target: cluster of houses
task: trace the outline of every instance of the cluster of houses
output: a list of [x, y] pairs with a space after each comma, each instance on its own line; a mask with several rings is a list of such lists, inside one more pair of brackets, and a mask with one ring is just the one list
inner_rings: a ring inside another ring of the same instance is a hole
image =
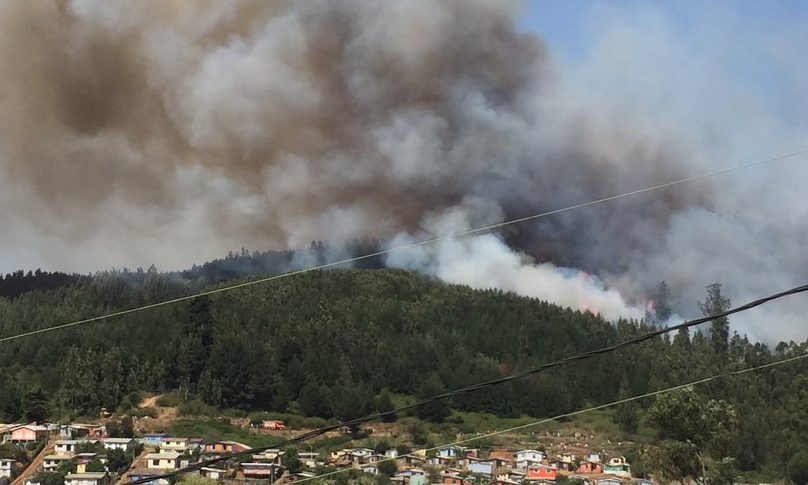
[[[440, 485], [479, 485], [483, 483], [493, 485], [551, 485], [562, 475], [579, 479], [587, 485], [651, 485], [651, 481], [632, 479], [629, 463], [621, 456], [605, 457], [597, 452], [581, 457], [565, 452], [551, 458], [543, 451], [527, 449], [518, 451], [491, 451], [482, 456], [477, 449], [449, 445], [429, 454], [422, 452], [399, 454], [394, 448], [379, 454], [368, 448], [343, 449], [324, 456], [312, 451], [297, 453], [305, 468], [312, 469], [321, 466], [358, 469], [368, 474], [379, 475], [382, 462], [396, 463], [391, 481], [397, 485], [430, 485], [435, 483], [437, 469]], [[158, 477], [165, 472], [185, 467], [203, 458], [212, 458], [229, 453], [249, 451], [249, 446], [233, 441], [205, 441], [199, 438], [175, 437], [165, 433], [148, 433], [139, 438], [109, 438], [105, 426], [92, 424], [38, 425], [30, 424], [0, 428], [3, 441], [23, 445], [50, 439], [53, 444], [26, 471], [25, 485], [38, 485], [35, 471], [59, 471], [61, 463], [72, 460], [75, 464], [75, 471], [65, 476], [65, 485], [110, 485], [111, 479], [108, 470], [98, 471], [98, 463], [105, 464], [107, 457], [102, 451], [120, 450], [132, 453], [132, 468], [127, 472], [130, 480], [145, 480], [154, 485], [168, 485], [169, 481]], [[265, 484], [280, 480], [287, 482], [314, 476], [312, 472], [285, 473], [282, 464], [283, 450], [267, 450], [251, 455], [251, 459], [237, 464], [225, 461], [193, 472], [217, 480], [262, 480]], [[15, 469], [19, 465], [12, 459], [0, 459], [0, 478], [16, 476]], [[150, 451], [136, 456], [141, 444]], [[90, 463], [97, 463], [93, 471], [86, 469]], [[89, 447], [98, 452], [85, 452]]]
[[629, 464], [623, 456], [616, 456], [606, 459], [600, 453], [591, 453], [580, 459], [572, 453], [562, 453], [551, 459], [542, 451], [528, 449], [517, 451], [491, 451], [483, 458], [477, 449], [461, 447], [443, 447], [430, 457], [420, 453], [400, 455], [394, 450], [389, 450], [383, 454], [378, 454], [369, 449], [345, 449], [331, 454], [329, 464], [338, 468], [348, 466], [360, 469], [366, 473], [379, 475], [381, 462], [395, 460], [398, 471], [392, 478], [392, 482], [404, 485], [429, 485], [434, 479], [427, 471], [429, 467], [440, 470], [440, 483], [444, 485], [471, 485], [480, 481], [494, 485], [553, 484], [560, 475], [576, 478], [589, 485], [625, 485], [631, 483], [641, 485], [650, 485], [651, 481], [632, 478]]

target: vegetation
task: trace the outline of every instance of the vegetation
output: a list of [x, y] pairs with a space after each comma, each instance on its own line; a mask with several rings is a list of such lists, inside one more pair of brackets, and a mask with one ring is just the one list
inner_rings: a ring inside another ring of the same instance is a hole
[[[405, 399], [422, 398], [628, 339], [653, 329], [655, 322], [627, 321], [608, 322], [591, 313], [572, 310], [494, 290], [476, 291], [401, 270], [345, 270], [310, 273], [104, 321], [8, 342], [0, 348], [0, 421], [9, 422], [37, 414], [39, 418], [98, 414], [101, 407], [132, 413], [141, 391], [167, 394], [160, 403], [178, 405], [183, 415], [212, 416], [221, 409], [316, 417], [312, 425], [390, 409]], [[737, 370], [805, 353], [808, 343], [782, 343], [772, 348], [729, 332], [729, 321], [713, 324], [706, 335], [698, 331], [653, 339], [637, 346], [487, 390], [467, 394], [414, 412], [428, 424], [402, 426], [416, 442], [427, 443], [432, 425], [468, 432], [500, 428], [503, 421], [550, 416], [682, 383], [723, 370]], [[719, 482], [736, 473], [767, 469], [799, 476], [800, 452], [808, 447], [808, 363], [799, 361], [784, 366], [741, 375], [697, 388], [701, 405], [735, 416], [720, 444], [703, 438], [697, 425], [686, 431], [665, 428], [667, 419], [693, 413], [693, 395], [655, 403], [646, 400], [618, 409], [613, 420], [601, 424], [629, 434], [636, 432], [660, 440], [660, 455], [646, 461], [661, 469], [667, 461], [681, 461], [686, 468], [665, 471], [672, 477], [697, 477]], [[183, 273], [161, 274], [155, 270], [115, 271], [66, 280], [69, 284], [10, 290], [0, 301], [0, 335], [7, 336], [179, 296], [261, 269], [293, 263], [286, 253], [241, 254]], [[255, 446], [274, 444], [279, 438], [251, 433], [215, 419], [183, 419], [167, 430], [177, 435], [231, 439]], [[711, 285], [699, 307], [707, 314], [730, 305], [720, 286]], [[664, 284], [659, 286], [656, 307], [669, 315], [672, 297]], [[125, 435], [132, 428], [121, 426], [119, 432]]]

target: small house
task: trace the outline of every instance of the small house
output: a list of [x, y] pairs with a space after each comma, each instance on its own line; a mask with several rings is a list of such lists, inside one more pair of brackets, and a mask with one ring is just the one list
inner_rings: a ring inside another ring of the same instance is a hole
[[263, 463], [253, 462], [251, 463], [242, 463], [241, 466], [242, 473], [245, 478], [253, 478], [268, 479], [272, 482], [282, 474], [281, 466], [274, 463]]
[[6, 477], [10, 479], [14, 476], [16, 466], [16, 462], [14, 459], [0, 458], [0, 477]]
[[109, 485], [111, 480], [109, 474], [105, 472], [99, 472], [97, 473], [76, 473], [65, 475], [64, 484], [67, 485]]
[[169, 436], [168, 434], [164, 433], [146, 433], [141, 437], [140, 441], [145, 445], [151, 446], [158, 447], [162, 444], [163, 439]]
[[189, 448], [189, 438], [169, 437], [164, 437], [160, 446], [160, 452], [174, 452], [182, 454], [184, 452]]
[[557, 476], [557, 469], [550, 466], [539, 464], [533, 464], [527, 468], [527, 476], [528, 480], [532, 481], [537, 480], [555, 480]]
[[130, 481], [147, 480], [143, 485], [169, 485], [169, 480], [166, 478], [153, 478], [159, 476], [164, 473], [162, 470], [156, 469], [150, 469], [136, 469], [131, 472], [130, 477]]
[[217, 468], [209, 467], [202, 467], [199, 471], [200, 475], [204, 477], [216, 480], [220, 480], [224, 478], [225, 470]]
[[233, 441], [215, 441], [210, 443], [206, 443], [204, 446], [204, 453], [232, 453], [245, 451], [251, 448], [247, 445]]
[[516, 453], [516, 468], [521, 469], [527, 469], [530, 465], [535, 464], [541, 464], [544, 459], [544, 455], [541, 451], [533, 450], [521, 450]]
[[610, 459], [608, 463], [603, 466], [604, 473], [623, 477], [630, 478], [631, 477], [630, 466], [627, 462], [625, 458], [621, 456], [622, 457], [614, 457]]
[[575, 473], [582, 474], [603, 474], [603, 465], [600, 463], [588, 462], [584, 462], [579, 465]]
[[42, 466], [45, 471], [51, 471], [55, 470], [60, 463], [71, 460], [72, 456], [68, 455], [64, 455], [52, 454], [53, 455], [48, 455], [43, 458], [43, 462]]
[[43, 426], [33, 425], [24, 425], [16, 428], [11, 431], [10, 440], [12, 443], [19, 444], [28, 444], [47, 439], [49, 433], [47, 428]]
[[78, 444], [78, 441], [74, 440], [57, 440], [54, 447], [54, 452], [59, 455], [66, 455], [70, 456], [76, 453]]
[[163, 452], [159, 453], [150, 453], [146, 455], [147, 468], [156, 469], [174, 469], [179, 468], [179, 459], [181, 455], [175, 452]]
[[113, 450], [117, 449], [125, 451], [134, 448], [135, 440], [131, 438], [106, 438], [101, 441], [105, 449], [109, 450]]

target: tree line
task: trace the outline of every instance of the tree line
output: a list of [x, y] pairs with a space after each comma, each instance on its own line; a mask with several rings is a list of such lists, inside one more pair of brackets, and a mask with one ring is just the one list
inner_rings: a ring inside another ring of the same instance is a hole
[[[429, 396], [635, 337], [656, 328], [653, 320], [609, 322], [591, 314], [496, 290], [472, 290], [407, 271], [346, 269], [310, 273], [94, 323], [7, 342], [0, 347], [0, 420], [8, 422], [33, 417], [54, 419], [97, 414], [101, 408], [131, 408], [136, 391], [163, 392], [176, 389], [185, 400], [199, 399], [212, 406], [253, 411], [291, 412], [328, 419], [348, 419], [393, 408], [392, 395]], [[730, 331], [729, 320], [720, 319], [702, 329], [660, 337], [639, 345], [488, 390], [467, 394], [419, 411], [421, 418], [438, 422], [448, 417], [451, 409], [489, 412], [503, 416], [550, 416], [675, 385], [720, 372], [759, 365], [807, 351], [808, 343], [783, 342], [771, 348]], [[808, 411], [802, 404], [808, 396], [808, 366], [802, 361], [705, 385], [706, 397], [734, 414], [731, 435], [714, 455], [732, 459], [732, 469], [747, 470], [766, 468], [783, 471], [798, 451], [808, 446]], [[68, 285], [24, 292], [0, 299], [0, 336], [6, 336], [184, 295], [231, 277], [184, 277], [151, 269], [138, 271], [114, 271], [81, 278]], [[665, 419], [657, 418], [648, 402], [620, 406], [614, 417], [629, 433], [644, 421], [663, 431]], [[725, 309], [731, 304], [717, 284], [707, 288], [705, 299], [697, 304], [706, 315]], [[667, 287], [661, 284], [656, 297], [657, 317], [670, 311]], [[677, 442], [682, 435], [671, 431], [660, 439]], [[231, 255], [243, 262], [252, 254]]]

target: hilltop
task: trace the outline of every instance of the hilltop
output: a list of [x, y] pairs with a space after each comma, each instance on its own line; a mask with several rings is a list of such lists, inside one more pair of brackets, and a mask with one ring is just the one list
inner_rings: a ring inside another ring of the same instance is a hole
[[[109, 320], [8, 342], [0, 348], [0, 412], [4, 421], [72, 418], [97, 415], [101, 408], [137, 415], [142, 392], [161, 393], [173, 391], [183, 415], [266, 412], [307, 418], [310, 425], [360, 416], [404, 401], [475, 383], [579, 352], [604, 347], [653, 329], [643, 321], [608, 322], [589, 312], [577, 311], [499, 291], [482, 291], [443, 283], [416, 273], [399, 270], [344, 269], [309, 273]], [[469, 394], [415, 413], [420, 422], [431, 423], [427, 435], [479, 432], [473, 416], [482, 411], [504, 419], [529, 419], [550, 416], [689, 381], [720, 371], [748, 367], [804, 352], [806, 344], [780, 344], [774, 349], [733, 334], [720, 346], [716, 336], [699, 333], [660, 339], [492, 389]], [[700, 399], [725, 401], [740, 418], [723, 452], [732, 456], [741, 471], [769, 467], [783, 471], [792, 454], [807, 444], [801, 402], [808, 370], [801, 362], [699, 388]], [[210, 275], [195, 278], [174, 273], [162, 274], [153, 269], [145, 271], [117, 271], [79, 278], [64, 286], [24, 292], [0, 300], [0, 332], [10, 335], [213, 288]], [[652, 399], [619, 407], [605, 419], [614, 426], [608, 439], [632, 438], [653, 442], [676, 437], [647, 418]]]

